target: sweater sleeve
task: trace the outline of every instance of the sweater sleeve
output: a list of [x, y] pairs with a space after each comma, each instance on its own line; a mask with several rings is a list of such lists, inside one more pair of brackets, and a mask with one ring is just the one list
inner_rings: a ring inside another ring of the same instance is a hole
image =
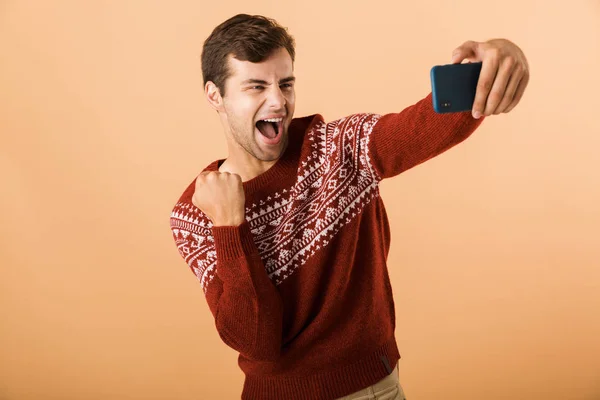
[[274, 360], [279, 357], [281, 348], [283, 304], [279, 293], [267, 274], [262, 260], [254, 243], [248, 222], [244, 221], [240, 226], [211, 227], [212, 236], [205, 237], [195, 234], [182, 234], [180, 227], [173, 231], [180, 253], [203, 285], [209, 307], [214, 317], [217, 330], [222, 340], [229, 346], [248, 358], [259, 360]]
[[484, 118], [477, 119], [473, 118], [470, 112], [465, 112], [441, 114], [435, 112], [432, 103], [432, 96], [430, 92], [425, 98], [397, 113], [393, 113], [382, 115], [373, 126], [368, 139], [368, 151], [371, 166], [379, 180], [395, 176], [436, 156], [446, 151], [468, 138], [482, 122]]

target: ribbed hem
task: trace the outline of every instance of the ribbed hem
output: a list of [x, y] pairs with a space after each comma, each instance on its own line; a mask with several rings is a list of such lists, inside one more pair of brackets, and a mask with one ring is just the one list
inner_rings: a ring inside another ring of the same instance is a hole
[[[246, 376], [241, 400], [271, 400], [275, 399], [298, 400], [332, 400], [355, 392], [371, 385], [389, 375], [389, 367], [394, 368], [400, 357], [395, 339], [393, 336], [387, 343], [368, 356], [351, 364], [331, 370], [325, 370], [321, 373], [313, 374], [300, 377], [282, 377]], [[388, 361], [387, 367], [384, 358]]]
[[258, 253], [255, 245], [253, 239], [248, 222], [244, 221], [243, 223], [237, 226], [213, 226], [212, 231], [218, 260], [222, 262], [243, 257], [246, 257]]

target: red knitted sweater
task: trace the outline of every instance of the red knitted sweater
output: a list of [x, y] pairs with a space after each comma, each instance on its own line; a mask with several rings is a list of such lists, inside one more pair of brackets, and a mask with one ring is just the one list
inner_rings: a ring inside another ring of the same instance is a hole
[[[178, 250], [200, 282], [220, 336], [227, 345], [239, 352], [239, 366], [246, 375], [241, 399], [329, 400], [344, 396], [373, 384], [391, 372], [400, 357], [395, 338], [395, 309], [386, 263], [390, 242], [390, 231], [384, 205], [379, 195], [378, 184], [382, 179], [392, 177], [445, 151], [467, 138], [484, 119], [473, 119], [470, 113], [435, 114], [431, 94], [397, 114], [356, 114], [328, 123], [319, 115], [293, 119], [289, 129], [289, 146], [277, 163], [264, 173], [243, 183], [246, 199], [246, 221], [239, 226], [213, 227], [209, 218], [192, 204], [194, 181], [187, 187], [172, 211], [170, 223]], [[216, 160], [204, 169], [215, 171], [223, 160]]]

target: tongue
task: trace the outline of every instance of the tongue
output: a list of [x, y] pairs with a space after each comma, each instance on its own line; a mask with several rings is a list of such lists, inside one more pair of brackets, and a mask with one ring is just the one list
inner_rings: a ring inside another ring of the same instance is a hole
[[260, 132], [265, 136], [271, 139], [275, 138], [277, 135], [277, 133], [274, 126], [276, 124], [274, 123], [262, 121], [259, 121], [256, 125]]

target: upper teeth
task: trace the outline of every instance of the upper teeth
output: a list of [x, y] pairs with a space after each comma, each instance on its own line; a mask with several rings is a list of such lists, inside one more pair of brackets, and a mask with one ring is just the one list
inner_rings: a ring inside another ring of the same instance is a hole
[[262, 121], [273, 122], [280, 122], [284, 119], [282, 118], [272, 118], [270, 119], [265, 119]]

